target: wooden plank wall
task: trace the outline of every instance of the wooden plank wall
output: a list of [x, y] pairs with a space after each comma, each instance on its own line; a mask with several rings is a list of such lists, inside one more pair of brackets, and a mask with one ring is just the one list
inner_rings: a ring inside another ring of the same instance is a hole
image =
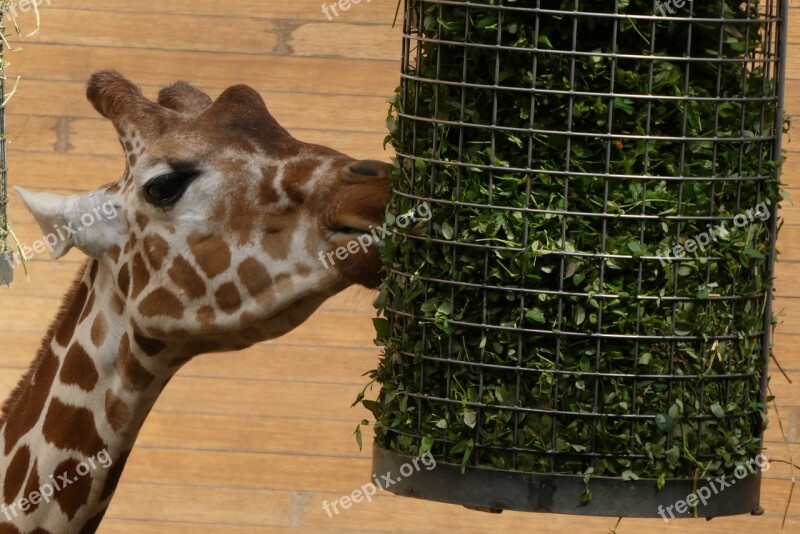
[[[364, 381], [361, 374], [375, 365], [378, 352], [372, 345], [371, 292], [352, 289], [328, 302], [308, 323], [283, 338], [240, 353], [200, 357], [186, 367], [169, 386], [145, 426], [100, 533], [295, 533], [344, 532], [481, 533], [493, 529], [500, 532], [608, 532], [617, 520], [511, 513], [496, 516], [384, 494], [329, 519], [321, 502], [334, 500], [370, 481], [370, 451], [359, 452], [351, 433], [365, 412], [348, 408]], [[112, 127], [96, 115], [83, 97], [85, 80], [94, 69], [113, 67], [127, 74], [152, 98], [162, 84], [186, 78], [214, 95], [233, 83], [248, 83], [260, 90], [277, 118], [302, 140], [327, 144], [356, 157], [389, 160], [382, 148], [388, 97], [393, 91], [399, 75], [399, 31], [391, 26], [396, 4], [389, 0], [363, 1], [330, 23], [322, 13], [319, 0], [170, 0], [44, 0], [41, 7], [42, 27], [38, 36], [14, 42], [23, 50], [11, 55], [10, 77], [23, 76], [9, 110], [11, 183], [60, 192], [84, 191], [119, 177], [123, 164]], [[28, 364], [82, 258], [75, 252], [57, 263], [39, 256], [30, 263], [30, 284], [21, 275], [11, 289], [0, 288], [0, 397], [5, 397]], [[787, 204], [781, 241], [777, 307], [781, 320], [775, 352], [790, 377], [800, 382], [800, 211]], [[789, 466], [774, 462], [763, 485], [764, 516], [698, 521], [623, 520], [616, 532], [778, 532], [791, 484]], [[767, 445], [769, 458], [800, 460], [800, 390], [775, 371], [771, 379], [789, 445], [784, 445], [774, 411]], [[793, 0], [787, 111], [800, 114], [800, 0]], [[32, 220], [15, 197], [10, 204], [12, 221], [22, 241], [39, 238]], [[785, 180], [791, 193], [800, 199], [800, 150], [790, 141]], [[788, 509], [787, 532], [800, 529], [800, 494]], [[28, 30], [34, 21], [29, 13], [20, 19]]]

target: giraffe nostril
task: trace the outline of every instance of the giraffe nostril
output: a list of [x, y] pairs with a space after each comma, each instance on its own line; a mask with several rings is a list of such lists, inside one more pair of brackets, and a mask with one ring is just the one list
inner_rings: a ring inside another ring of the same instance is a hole
[[388, 177], [388, 165], [384, 162], [372, 160], [364, 160], [354, 162], [346, 166], [344, 170], [344, 177], [347, 181], [356, 183], [365, 181], [376, 178], [379, 179], [384, 179]]

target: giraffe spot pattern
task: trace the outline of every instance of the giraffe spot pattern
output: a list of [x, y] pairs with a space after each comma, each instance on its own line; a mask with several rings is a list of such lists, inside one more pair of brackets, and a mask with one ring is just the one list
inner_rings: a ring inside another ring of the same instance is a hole
[[13, 410], [10, 412], [4, 428], [5, 436], [5, 454], [9, 455], [20, 438], [33, 428], [39, 419], [43, 410], [58, 369], [59, 362], [48, 346], [30, 381], [24, 385]]
[[276, 233], [266, 233], [262, 236], [261, 245], [265, 250], [269, 250], [272, 257], [279, 260], [288, 258], [291, 248], [293, 233], [289, 231], [284, 231]]
[[96, 427], [93, 413], [86, 408], [69, 405], [62, 402], [55, 396], [51, 401], [45, 417], [43, 428], [43, 435], [46, 441], [58, 448], [77, 451], [86, 457], [91, 457], [107, 447], [99, 435]]
[[107, 254], [110, 259], [115, 263], [119, 262], [119, 258], [121, 251], [120, 247], [117, 245], [113, 245], [107, 250]]
[[114, 394], [112, 390], [107, 390], [105, 398], [105, 404], [106, 418], [110, 426], [115, 432], [120, 430], [128, 421], [130, 417], [130, 411], [126, 404]]
[[146, 390], [151, 384], [155, 377], [150, 372], [146, 370], [131, 351], [130, 342], [130, 338], [126, 332], [121, 340], [118, 355], [116, 362], [116, 369], [126, 389], [131, 390]]
[[72, 301], [64, 314], [63, 319], [56, 331], [55, 339], [61, 347], [67, 347], [72, 338], [74, 332], [77, 326], [79, 318], [87, 300], [89, 290], [86, 284], [80, 283]]
[[127, 264], [123, 264], [120, 269], [117, 278], [117, 282], [120, 292], [124, 295], [128, 295], [130, 288], [130, 274], [129, 269]]
[[204, 296], [207, 290], [207, 286], [203, 279], [199, 276], [193, 266], [182, 255], [178, 255], [173, 261], [168, 273], [172, 282], [190, 299], [197, 299]]
[[320, 163], [318, 160], [304, 160], [306, 159], [288, 163], [284, 171], [287, 178], [284, 181], [284, 185], [287, 195], [291, 201], [299, 204], [305, 201], [306, 194], [303, 187], [313, 175]]
[[254, 297], [262, 294], [271, 284], [271, 278], [265, 267], [257, 260], [251, 257], [244, 260], [239, 266], [237, 270], [238, 275], [241, 281], [247, 289], [250, 295]]
[[213, 307], [207, 306], [203, 306], [198, 310], [197, 315], [197, 319], [201, 326], [203, 330], [207, 331], [211, 329], [215, 325], [216, 319], [216, 313]]
[[146, 317], [170, 317], [176, 319], [180, 319], [183, 317], [184, 307], [180, 300], [172, 292], [165, 288], [161, 287], [149, 293], [142, 301], [139, 305], [139, 310], [142, 315]]
[[144, 251], [150, 264], [153, 269], [158, 270], [162, 268], [165, 259], [169, 252], [169, 245], [161, 236], [154, 234], [147, 236], [144, 240]]
[[215, 294], [215, 299], [218, 307], [224, 312], [230, 314], [236, 312], [242, 303], [240, 294], [234, 283], [228, 282], [219, 287]]
[[22, 446], [16, 453], [9, 464], [3, 485], [4, 500], [6, 505], [10, 505], [16, 501], [24, 483], [28, 468], [30, 464], [30, 449], [26, 446]]
[[231, 264], [231, 253], [228, 245], [222, 237], [215, 235], [207, 235], [194, 233], [188, 239], [188, 243], [196, 262], [204, 272], [208, 278], [213, 278], [223, 273], [229, 269]]
[[69, 520], [72, 520], [80, 509], [87, 504], [92, 484], [92, 477], [91, 472], [80, 476], [77, 471], [79, 463], [77, 460], [71, 458], [59, 464], [55, 469], [52, 477], [57, 478], [65, 474], [73, 482], [67, 485], [55, 494], [55, 499], [63, 513], [67, 516]]
[[91, 290], [87, 301], [83, 309], [83, 311], [78, 322], [79, 324], [83, 322], [91, 313], [94, 307], [95, 299], [96, 298], [94, 290]]
[[98, 380], [98, 373], [93, 361], [83, 347], [76, 341], [70, 348], [65, 357], [60, 374], [60, 379], [62, 383], [69, 385], [75, 385], [85, 391], [89, 392], [93, 390]]
[[104, 314], [98, 313], [93, 323], [90, 334], [91, 334], [91, 340], [95, 347], [99, 348], [104, 342], [108, 333], [108, 324]]
[[131, 271], [132, 271], [133, 288], [131, 292], [131, 297], [136, 299], [150, 281], [150, 272], [146, 265], [142, 256], [140, 253], [136, 253], [133, 258]]
[[144, 353], [152, 357], [157, 355], [163, 351], [166, 347], [166, 344], [156, 339], [153, 339], [143, 335], [138, 328], [134, 327], [133, 334], [134, 340]]
[[135, 218], [136, 220], [137, 225], [139, 226], [140, 230], [144, 231], [146, 227], [147, 227], [149, 223], [149, 219], [145, 214], [141, 213], [137, 213]]
[[111, 302], [111, 308], [114, 313], [118, 316], [122, 315], [124, 311], [124, 304], [121, 298], [117, 294], [113, 294]]

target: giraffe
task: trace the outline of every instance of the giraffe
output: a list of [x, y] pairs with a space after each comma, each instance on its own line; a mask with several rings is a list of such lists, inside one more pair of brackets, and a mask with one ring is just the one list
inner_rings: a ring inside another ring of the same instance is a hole
[[375, 247], [326, 268], [317, 256], [345, 245], [383, 220], [389, 185], [386, 164], [375, 161], [357, 161], [331, 149], [298, 141], [277, 123], [256, 91], [244, 84], [228, 88], [215, 100], [184, 81], [162, 89], [156, 102], [147, 99], [134, 84], [115, 71], [99, 71], [88, 80], [87, 97], [96, 110], [114, 125], [125, 155], [125, 172], [118, 181], [84, 195], [66, 196], [17, 189], [44, 233], [63, 237], [50, 249], [55, 260], [75, 247], [89, 257], [46, 336], [32, 366], [3, 406], [0, 428], [0, 534], [63, 534], [95, 532], [110, 502], [139, 431], [158, 396], [180, 367], [199, 354], [243, 349], [261, 341], [280, 336], [302, 323], [329, 297], [354, 284], [375, 288], [380, 281], [380, 261]]

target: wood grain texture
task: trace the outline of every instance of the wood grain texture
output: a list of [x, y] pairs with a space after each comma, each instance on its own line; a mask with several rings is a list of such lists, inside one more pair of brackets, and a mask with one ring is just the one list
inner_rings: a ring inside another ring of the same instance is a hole
[[[200, 357], [188, 364], [168, 387], [145, 426], [100, 533], [184, 534], [393, 533], [575, 532], [605, 534], [615, 525], [616, 519], [511, 513], [494, 516], [450, 506], [382, 494], [331, 519], [322, 509], [323, 500], [333, 501], [371, 480], [370, 450], [359, 451], [351, 433], [366, 412], [349, 406], [366, 381], [362, 374], [376, 365], [379, 351], [372, 343], [372, 292], [352, 289], [332, 299], [306, 324], [284, 337], [243, 352]], [[301, 140], [328, 145], [356, 157], [389, 160], [391, 153], [383, 149], [387, 102], [399, 78], [399, 28], [392, 28], [395, 0], [364, 0], [329, 24], [321, 11], [321, 0], [170, 0], [55, 0], [43, 8], [40, 35], [14, 43], [23, 50], [10, 56], [10, 77], [24, 77], [9, 108], [10, 174], [12, 185], [62, 192], [84, 191], [116, 179], [124, 166], [111, 125], [100, 119], [83, 97], [85, 80], [94, 69], [113, 67], [123, 71], [152, 98], [161, 86], [185, 78], [215, 96], [230, 84], [247, 83], [260, 90], [275, 116]], [[68, 284], [81, 264], [80, 253], [73, 252], [57, 263], [39, 255], [29, 263], [30, 283], [19, 270], [12, 289], [0, 288], [0, 397], [5, 397], [28, 366]], [[796, 384], [800, 377], [800, 146], [788, 136], [784, 181], [799, 203], [781, 208], [785, 223], [779, 246], [782, 260], [778, 267], [776, 311], [782, 321], [775, 342], [775, 355]], [[618, 534], [686, 532], [721, 533], [779, 532], [792, 474], [788, 465], [775, 462], [765, 476], [762, 501], [767, 515], [699, 521], [622, 520]], [[766, 449], [770, 459], [800, 459], [800, 391], [772, 366], [772, 387], [789, 446], [785, 445], [772, 407]], [[787, 112], [800, 114], [800, 0], [792, 0]], [[11, 217], [21, 241], [29, 243], [41, 237], [38, 228], [15, 196], [10, 202]], [[800, 496], [790, 507], [785, 532], [800, 531]], [[29, 29], [33, 18], [26, 13], [19, 21]]]

